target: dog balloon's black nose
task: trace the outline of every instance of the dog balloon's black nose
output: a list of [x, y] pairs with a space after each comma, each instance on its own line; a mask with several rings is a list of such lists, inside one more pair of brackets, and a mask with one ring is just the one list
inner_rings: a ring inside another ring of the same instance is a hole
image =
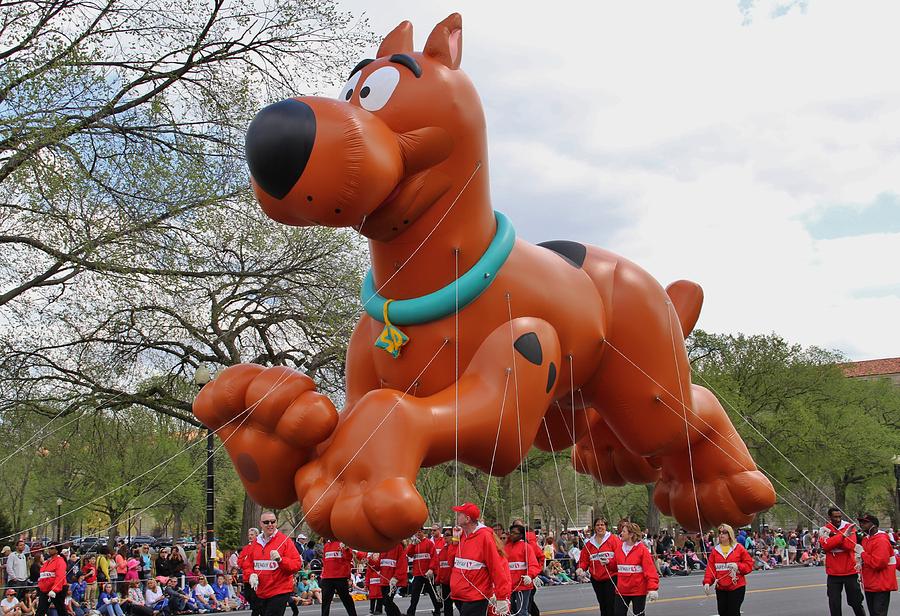
[[306, 166], [314, 144], [316, 132], [316, 122], [314, 112], [306, 103], [292, 99], [288, 99], [268, 106], [260, 110], [249, 126], [245, 141], [245, 151], [250, 171], [258, 186], [274, 197], [281, 199], [287, 195], [301, 176]]

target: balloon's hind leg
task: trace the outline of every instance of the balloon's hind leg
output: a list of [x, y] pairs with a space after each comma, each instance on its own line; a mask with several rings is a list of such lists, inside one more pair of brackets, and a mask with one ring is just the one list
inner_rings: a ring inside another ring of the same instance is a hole
[[654, 493], [654, 500], [663, 514], [675, 516], [687, 528], [698, 531], [698, 525], [707, 528], [724, 522], [734, 525], [748, 524], [756, 512], [762, 511], [774, 505], [775, 499], [774, 489], [766, 477], [758, 470], [747, 449], [721, 405], [713, 394], [701, 386], [691, 385], [691, 397], [695, 416], [688, 415], [689, 423], [701, 429], [702, 437], [691, 441], [690, 451], [687, 447], [688, 440], [685, 434], [685, 450], [678, 454], [663, 457], [661, 476]]

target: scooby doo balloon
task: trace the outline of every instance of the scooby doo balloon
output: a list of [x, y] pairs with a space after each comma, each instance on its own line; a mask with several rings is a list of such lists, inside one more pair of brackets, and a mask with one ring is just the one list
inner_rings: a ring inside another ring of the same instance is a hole
[[513, 224], [490, 204], [484, 115], [476, 89], [460, 68], [462, 41], [461, 17], [455, 13], [436, 26], [421, 53], [412, 49], [412, 25], [405, 21], [385, 37], [376, 56], [352, 67], [337, 99], [299, 96], [261, 109], [247, 131], [246, 153], [260, 207], [273, 219], [289, 225], [352, 226], [369, 240], [372, 266], [361, 291], [365, 310], [351, 336], [346, 365], [346, 402], [340, 413], [309, 377], [287, 368], [245, 364], [228, 368], [202, 390], [193, 407], [198, 419], [219, 432], [249, 494], [260, 504], [281, 509], [299, 498], [312, 528], [365, 551], [387, 550], [425, 523], [428, 510], [414, 483], [419, 469], [455, 459], [498, 476], [512, 472], [532, 446], [559, 450], [573, 445], [574, 467], [608, 485], [655, 481], [655, 502], [691, 530], [722, 522], [743, 524], [774, 503], [774, 489], [758, 470], [715, 396], [692, 382], [684, 342], [699, 314], [703, 294], [697, 285], [682, 280], [666, 290], [636, 264], [600, 248], [565, 240], [533, 245], [516, 238]]

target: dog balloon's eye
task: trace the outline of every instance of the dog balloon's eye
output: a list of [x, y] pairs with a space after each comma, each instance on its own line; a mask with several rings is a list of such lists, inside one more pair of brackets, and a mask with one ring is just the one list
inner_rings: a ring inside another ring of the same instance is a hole
[[357, 85], [361, 77], [361, 71], [357, 71], [343, 86], [338, 96], [338, 100], [345, 101], [349, 101], [352, 96]]
[[395, 89], [400, 79], [400, 74], [398, 70], [392, 66], [386, 66], [380, 68], [372, 73], [365, 81], [360, 91], [360, 105], [365, 109], [369, 111], [376, 111], [382, 108], [387, 103]]

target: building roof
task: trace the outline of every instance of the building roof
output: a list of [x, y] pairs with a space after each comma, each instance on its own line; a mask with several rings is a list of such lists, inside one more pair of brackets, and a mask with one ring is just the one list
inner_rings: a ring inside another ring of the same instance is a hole
[[844, 373], [847, 377], [854, 377], [873, 376], [897, 374], [900, 373], [900, 356], [893, 358], [889, 358], [846, 363], [841, 366]]

